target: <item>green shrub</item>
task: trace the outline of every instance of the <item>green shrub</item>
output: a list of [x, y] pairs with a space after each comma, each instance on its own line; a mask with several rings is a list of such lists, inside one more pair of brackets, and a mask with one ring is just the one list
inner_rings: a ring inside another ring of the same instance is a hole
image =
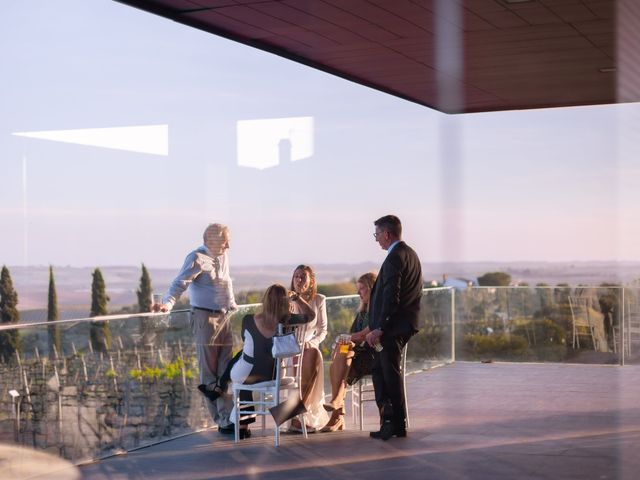
[[184, 368], [185, 378], [191, 379], [195, 378], [195, 371], [193, 367], [193, 361], [188, 363], [192, 364], [188, 367], [183, 360], [179, 358], [174, 361], [174, 362], [163, 364], [159, 367], [154, 367], [146, 366], [142, 369], [131, 369], [129, 372], [129, 377], [137, 381], [142, 382], [142, 381], [151, 382], [155, 381], [159, 379], [174, 380], [181, 377]]
[[521, 357], [526, 354], [528, 348], [527, 339], [519, 335], [498, 333], [490, 335], [468, 334], [464, 336], [464, 350], [472, 355], [474, 359], [490, 357], [492, 358], [511, 359], [517, 357]]
[[420, 328], [420, 332], [412, 338], [408, 350], [408, 354], [411, 359], [431, 359], [448, 358], [451, 353], [450, 337], [451, 331], [450, 326], [446, 325], [440, 325], [428, 324]]
[[516, 319], [512, 331], [515, 334], [526, 338], [529, 346], [529, 350], [528, 359], [534, 361], [562, 361], [567, 358], [566, 337], [567, 334], [565, 328], [554, 321], [547, 318], [541, 319]]
[[528, 319], [516, 319], [514, 322], [515, 325], [512, 330], [512, 333], [523, 337], [527, 339], [529, 346], [535, 347], [540, 346], [566, 345], [566, 333], [564, 329], [553, 321], [547, 318], [530, 320]]

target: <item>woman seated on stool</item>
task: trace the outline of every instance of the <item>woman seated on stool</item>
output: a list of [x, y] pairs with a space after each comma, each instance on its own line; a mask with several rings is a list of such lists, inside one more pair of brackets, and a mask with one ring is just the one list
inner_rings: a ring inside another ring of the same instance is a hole
[[[269, 287], [264, 294], [260, 313], [246, 315], [242, 322], [242, 335], [244, 342], [242, 351], [238, 353], [230, 363], [231, 368], [229, 374], [232, 381], [236, 383], [253, 384], [274, 379], [275, 361], [272, 355], [273, 337], [276, 333], [278, 324], [283, 323], [290, 325], [306, 323], [315, 320], [315, 313], [304, 298], [295, 294], [289, 295], [285, 287], [275, 283]], [[256, 419], [251, 417], [241, 421], [240, 432], [240, 438], [247, 438], [251, 435], [247, 425]], [[246, 401], [252, 401], [252, 391], [240, 391], [240, 399]], [[298, 314], [291, 313], [293, 305], [297, 305]], [[225, 384], [220, 386], [222, 391], [226, 388]], [[231, 418], [235, 418], [233, 411]], [[251, 410], [245, 409], [243, 413]]]
[[332, 400], [323, 407], [332, 413], [331, 418], [321, 431], [325, 432], [344, 430], [344, 403], [347, 384], [352, 385], [364, 376], [370, 374], [374, 353], [370, 346], [366, 343], [365, 338], [369, 331], [368, 324], [368, 308], [371, 292], [376, 279], [376, 273], [366, 273], [357, 280], [357, 291], [360, 298], [360, 302], [357, 313], [350, 330], [350, 340], [345, 344], [338, 342], [334, 345], [330, 374], [332, 389]]

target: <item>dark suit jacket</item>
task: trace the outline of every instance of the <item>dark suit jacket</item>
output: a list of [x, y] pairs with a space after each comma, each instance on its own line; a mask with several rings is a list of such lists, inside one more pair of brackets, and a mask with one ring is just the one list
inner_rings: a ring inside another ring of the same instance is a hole
[[414, 250], [400, 240], [387, 256], [382, 265], [371, 294], [369, 309], [369, 326], [371, 330], [381, 328], [385, 335], [395, 336], [402, 335], [412, 335], [418, 331], [419, 310], [423, 284], [420, 261]]

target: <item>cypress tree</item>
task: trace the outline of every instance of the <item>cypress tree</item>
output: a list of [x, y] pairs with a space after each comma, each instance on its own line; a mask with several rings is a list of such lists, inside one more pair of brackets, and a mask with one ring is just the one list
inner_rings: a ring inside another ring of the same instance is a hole
[[[139, 286], [138, 290], [136, 292], [138, 300], [138, 311], [141, 313], [150, 312], [152, 304], [152, 288], [150, 274], [143, 263]], [[142, 344], [146, 345], [155, 342], [155, 324], [154, 319], [141, 317], [139, 320], [139, 328]]]
[[[54, 322], [59, 320], [59, 313], [57, 301], [57, 295], [54, 276], [52, 266], [50, 266], [49, 271], [48, 303], [47, 314], [47, 322]], [[61, 338], [58, 325], [55, 324], [48, 327], [49, 347], [50, 356], [53, 356], [54, 347], [60, 355], [61, 353]]]
[[[90, 317], [107, 315], [107, 302], [110, 300], [106, 293], [106, 288], [103, 276], [99, 268], [96, 268], [92, 274], [91, 301], [91, 308]], [[110, 328], [108, 322], [92, 322], [90, 333], [90, 340], [94, 352], [106, 351], [110, 348], [111, 340]]]
[[[17, 309], [18, 299], [17, 293], [14, 289], [10, 273], [7, 267], [3, 265], [0, 275], [0, 324], [18, 324], [20, 316]], [[20, 343], [19, 330], [10, 330], [0, 331], [0, 359], [7, 361], [12, 360], [15, 356], [15, 352], [19, 351]]]
[[138, 302], [138, 310], [140, 313], [149, 312], [151, 311], [151, 305], [152, 301], [151, 297], [152, 293], [152, 288], [151, 279], [147, 269], [142, 262], [141, 270], [141, 274], [139, 286], [138, 290], [136, 291]]

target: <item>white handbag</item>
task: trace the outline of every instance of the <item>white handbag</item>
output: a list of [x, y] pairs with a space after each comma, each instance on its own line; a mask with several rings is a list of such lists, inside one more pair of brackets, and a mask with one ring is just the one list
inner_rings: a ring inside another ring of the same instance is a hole
[[272, 356], [277, 359], [291, 357], [300, 354], [301, 352], [300, 346], [293, 332], [288, 334], [276, 335], [273, 336]]

